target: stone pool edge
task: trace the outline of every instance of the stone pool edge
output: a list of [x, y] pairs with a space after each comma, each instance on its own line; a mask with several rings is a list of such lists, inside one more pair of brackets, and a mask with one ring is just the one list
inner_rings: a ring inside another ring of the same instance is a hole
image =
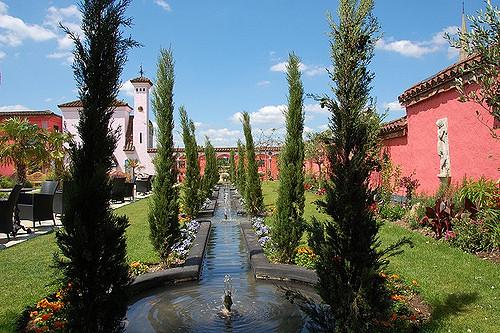
[[301, 283], [310, 285], [314, 285], [317, 283], [318, 279], [316, 272], [296, 265], [278, 264], [270, 263], [265, 255], [263, 250], [251, 225], [250, 221], [241, 221], [240, 226], [247, 247], [251, 268], [254, 275], [257, 279], [266, 280], [273, 280], [288, 281], [296, 283]]
[[172, 285], [180, 282], [195, 281], [199, 279], [201, 272], [204, 255], [210, 232], [211, 224], [211, 220], [201, 220], [199, 229], [188, 256], [183, 266], [144, 274], [136, 277], [129, 287], [129, 292], [134, 295], [144, 291], [165, 285]]

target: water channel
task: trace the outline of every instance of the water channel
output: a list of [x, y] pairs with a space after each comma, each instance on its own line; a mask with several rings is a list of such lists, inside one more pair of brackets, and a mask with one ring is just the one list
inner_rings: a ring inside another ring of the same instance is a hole
[[[141, 295], [129, 308], [127, 314], [127, 332], [253, 332], [306, 332], [304, 316], [297, 307], [287, 301], [274, 283], [255, 280], [251, 271], [246, 246], [240, 231], [239, 220], [247, 217], [237, 216], [232, 208], [234, 204], [228, 188], [221, 188], [219, 192], [218, 203], [212, 222], [212, 226], [206, 250], [201, 278], [198, 282], [184, 283], [176, 286], [159, 288]], [[224, 279], [227, 274], [231, 275], [233, 291], [233, 306], [230, 314], [223, 312]]]

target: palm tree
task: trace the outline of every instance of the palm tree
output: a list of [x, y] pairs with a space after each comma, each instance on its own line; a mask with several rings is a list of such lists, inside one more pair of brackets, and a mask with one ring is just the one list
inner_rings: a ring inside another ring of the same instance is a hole
[[45, 146], [47, 136], [45, 131], [34, 124], [31, 124], [27, 119], [15, 118], [9, 118], [0, 124], [0, 131], [2, 134], [0, 137], [0, 164], [7, 165], [13, 164], [16, 170], [17, 181], [23, 184], [26, 180], [28, 169], [37, 167], [46, 162], [49, 156]]
[[62, 132], [54, 131], [47, 133], [47, 149], [49, 156], [50, 162], [53, 162], [54, 170], [54, 175], [56, 180], [60, 180], [64, 176], [65, 170], [65, 164], [64, 166], [65, 159], [69, 150], [68, 146], [66, 144], [70, 142], [73, 136], [67, 132]]
[[135, 171], [136, 169], [139, 170], [144, 168], [141, 165], [139, 160], [137, 159], [129, 159], [127, 160], [128, 166], [132, 171], [132, 177], [131, 181], [134, 182], [135, 182]]

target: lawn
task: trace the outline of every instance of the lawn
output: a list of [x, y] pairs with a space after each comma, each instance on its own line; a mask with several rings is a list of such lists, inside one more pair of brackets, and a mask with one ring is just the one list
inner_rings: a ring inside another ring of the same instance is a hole
[[[422, 295], [426, 301], [433, 309], [431, 322], [424, 328], [422, 332], [453, 332], [494, 333], [499, 332], [500, 314], [500, 265], [484, 261], [475, 256], [465, 253], [458, 249], [452, 248], [442, 241], [436, 241], [402, 228], [396, 225], [388, 223], [381, 228], [380, 238], [385, 246], [404, 236], [411, 237], [414, 243], [414, 248], [405, 250], [403, 254], [391, 259], [389, 270], [400, 275], [410, 281], [414, 279], [419, 283]], [[277, 182], [264, 182], [263, 186], [264, 200], [266, 206], [272, 205], [277, 195]], [[306, 193], [306, 203], [305, 216], [306, 220], [310, 220], [311, 215], [316, 215], [313, 203], [319, 197], [311, 193]]]
[[[0, 309], [0, 333], [14, 332], [16, 319], [26, 305], [33, 304], [58, 288], [54, 283], [56, 271], [51, 267], [54, 253], [57, 249], [54, 232], [22, 243], [10, 248], [0, 251], [0, 298], [1, 302]], [[149, 238], [149, 227], [147, 219], [148, 199], [144, 199], [115, 210], [117, 214], [129, 216], [130, 225], [127, 230], [128, 262], [138, 260], [145, 262], [154, 262], [159, 259], [153, 251]]]

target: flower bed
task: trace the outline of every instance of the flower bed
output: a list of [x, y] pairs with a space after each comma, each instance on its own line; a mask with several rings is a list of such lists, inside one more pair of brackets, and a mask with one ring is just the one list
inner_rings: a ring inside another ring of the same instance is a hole
[[138, 276], [147, 273], [169, 268], [177, 267], [183, 265], [189, 252], [201, 224], [195, 220], [191, 220], [190, 222], [185, 223], [181, 229], [181, 236], [179, 241], [173, 245], [172, 252], [169, 257], [167, 266], [163, 263], [159, 264], [149, 264], [136, 261], [129, 264], [129, 268], [133, 276]]
[[65, 304], [64, 300], [65, 294], [70, 286], [67, 287], [44, 298], [34, 305], [26, 307], [18, 321], [17, 326], [17, 331], [22, 332], [33, 332], [37, 333], [46, 332], [63, 332], [67, 322], [65, 316]]

